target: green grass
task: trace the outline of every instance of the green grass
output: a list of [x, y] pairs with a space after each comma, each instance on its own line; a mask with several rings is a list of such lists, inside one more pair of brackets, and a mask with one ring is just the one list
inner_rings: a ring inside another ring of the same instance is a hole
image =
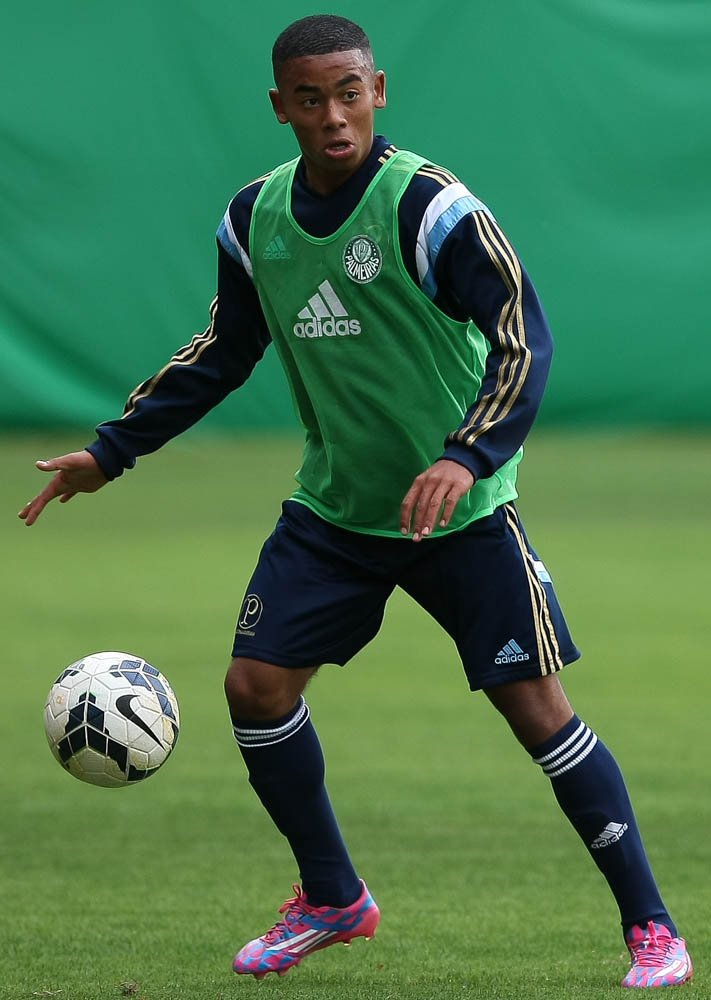
[[[27, 530], [13, 515], [43, 480], [32, 461], [79, 446], [82, 439], [6, 438], [0, 442], [0, 551], [2, 560], [3, 678], [0, 725], [5, 767], [0, 770], [0, 998], [56, 995], [59, 1000], [209, 1000], [252, 996], [318, 1000], [466, 998], [521, 1000], [621, 997], [617, 983], [626, 968], [616, 909], [602, 880], [554, 803], [547, 783], [481, 695], [469, 695], [451, 643], [408, 598], [395, 595], [380, 636], [346, 669], [324, 668], [308, 695], [327, 756], [329, 787], [354, 858], [381, 904], [384, 919], [375, 942], [321, 952], [284, 980], [235, 979], [229, 968], [235, 948], [267, 927], [296, 876], [290, 854], [253, 797], [230, 732], [221, 689], [236, 612], [262, 540], [270, 530], [298, 462], [298, 441], [211, 439], [193, 435], [140, 462], [140, 469], [97, 495], [50, 507], [35, 527]], [[711, 442], [707, 436], [640, 435], [534, 435], [522, 471], [520, 509], [532, 539], [550, 567], [584, 660], [565, 673], [565, 685], [579, 713], [613, 749], [624, 769], [662, 892], [692, 948], [698, 971], [684, 997], [711, 996], [708, 932], [711, 922], [708, 715], [711, 698], [710, 532]], [[180, 699], [184, 726], [174, 758], [147, 785], [118, 791], [86, 787], [60, 771], [46, 747], [40, 718], [47, 689], [63, 666], [87, 651], [114, 648], [140, 653], [166, 672]]]

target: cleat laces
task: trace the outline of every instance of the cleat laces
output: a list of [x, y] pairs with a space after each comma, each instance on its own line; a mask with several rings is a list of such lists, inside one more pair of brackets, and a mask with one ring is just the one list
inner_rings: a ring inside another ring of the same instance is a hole
[[290, 924], [298, 921], [300, 917], [306, 913], [304, 895], [300, 885], [294, 884], [292, 888], [295, 894], [292, 898], [286, 900], [277, 912], [285, 914], [284, 918], [278, 921], [262, 936], [262, 940], [269, 946], [287, 934], [291, 933]]
[[674, 949], [674, 942], [671, 937], [660, 940], [657, 935], [656, 928], [653, 922], [649, 922], [647, 929], [648, 936], [637, 943], [628, 945], [633, 955], [633, 964], [638, 967], [649, 968], [658, 968], [666, 963]]
[[664, 925], [649, 921], [646, 927], [637, 924], [629, 930], [625, 936], [631, 959], [631, 968], [620, 984], [626, 988], [669, 987], [679, 985], [690, 980], [693, 973], [693, 966], [683, 938], [672, 936], [672, 932]]
[[280, 919], [260, 937], [248, 942], [234, 958], [232, 968], [238, 974], [253, 974], [259, 981], [271, 972], [282, 975], [312, 953], [339, 942], [347, 943], [354, 937], [369, 937], [375, 934], [380, 915], [377, 905], [370, 895], [365, 884], [361, 880], [361, 893], [351, 906], [341, 908], [325, 906], [321, 907], [311, 906], [301, 886], [293, 884], [294, 896], [286, 900], [279, 909]]

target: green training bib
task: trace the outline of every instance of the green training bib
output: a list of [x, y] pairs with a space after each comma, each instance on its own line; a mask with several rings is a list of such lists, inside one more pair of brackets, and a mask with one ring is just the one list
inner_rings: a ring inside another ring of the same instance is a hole
[[[446, 435], [459, 426], [480, 388], [489, 343], [473, 323], [460, 323], [443, 314], [411, 279], [404, 266], [399, 247], [397, 206], [413, 174], [427, 161], [407, 151], [397, 151], [378, 171], [352, 214], [333, 235], [315, 239], [300, 228], [291, 211], [291, 188], [298, 159], [280, 166], [268, 177], [255, 202], [250, 232], [250, 253], [254, 280], [268, 326], [290, 386], [296, 411], [306, 433], [303, 462], [295, 477], [299, 485], [292, 497], [326, 520], [349, 530], [400, 538], [399, 507], [414, 478], [442, 455]], [[435, 534], [455, 531], [516, 497], [516, 472], [521, 450], [493, 476], [479, 482], [461, 499], [447, 529], [437, 528]]]

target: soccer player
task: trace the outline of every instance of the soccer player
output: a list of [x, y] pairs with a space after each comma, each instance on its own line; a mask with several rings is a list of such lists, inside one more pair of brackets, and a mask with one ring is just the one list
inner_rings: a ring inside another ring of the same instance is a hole
[[376, 933], [380, 911], [347, 852], [325, 788], [323, 757], [303, 691], [323, 663], [344, 664], [375, 636], [395, 585], [407, 591], [454, 638], [471, 690], [482, 690], [553, 785], [555, 797], [611, 887], [632, 961], [622, 986], [658, 988], [690, 979], [692, 962], [655, 884], [620, 769], [597, 735], [573, 713], [557, 674], [578, 657], [545, 566], [531, 547], [515, 508], [517, 467], [544, 390], [551, 354], [551, 335], [531, 282], [492, 213], [449, 171], [374, 134], [374, 113], [386, 103], [385, 75], [375, 70], [370, 43], [361, 28], [340, 16], [318, 15], [297, 20], [280, 35], [273, 48], [274, 87], [269, 94], [277, 120], [292, 127], [302, 154], [238, 191], [218, 228], [218, 291], [208, 328], [130, 395], [122, 418], [99, 425], [96, 440], [84, 450], [37, 464], [55, 476], [19, 514], [31, 526], [50, 500], [97, 490], [189, 426], [246, 381], [271, 341], [280, 356], [307, 439], [296, 488], [264, 546], [240, 610], [225, 687], [234, 734], [256, 793], [293, 852], [302, 879], [274, 927], [241, 948], [232, 965], [238, 974], [282, 974], [318, 948]]

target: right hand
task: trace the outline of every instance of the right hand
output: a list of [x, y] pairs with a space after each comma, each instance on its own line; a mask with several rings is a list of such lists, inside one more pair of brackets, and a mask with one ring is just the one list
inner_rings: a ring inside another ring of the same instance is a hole
[[109, 482], [96, 461], [88, 451], [84, 450], [44, 461], [36, 461], [36, 467], [43, 472], [55, 472], [56, 474], [44, 489], [23, 507], [18, 516], [25, 521], [26, 527], [34, 524], [48, 503], [58, 496], [61, 503], [69, 502], [77, 493], [94, 493]]

